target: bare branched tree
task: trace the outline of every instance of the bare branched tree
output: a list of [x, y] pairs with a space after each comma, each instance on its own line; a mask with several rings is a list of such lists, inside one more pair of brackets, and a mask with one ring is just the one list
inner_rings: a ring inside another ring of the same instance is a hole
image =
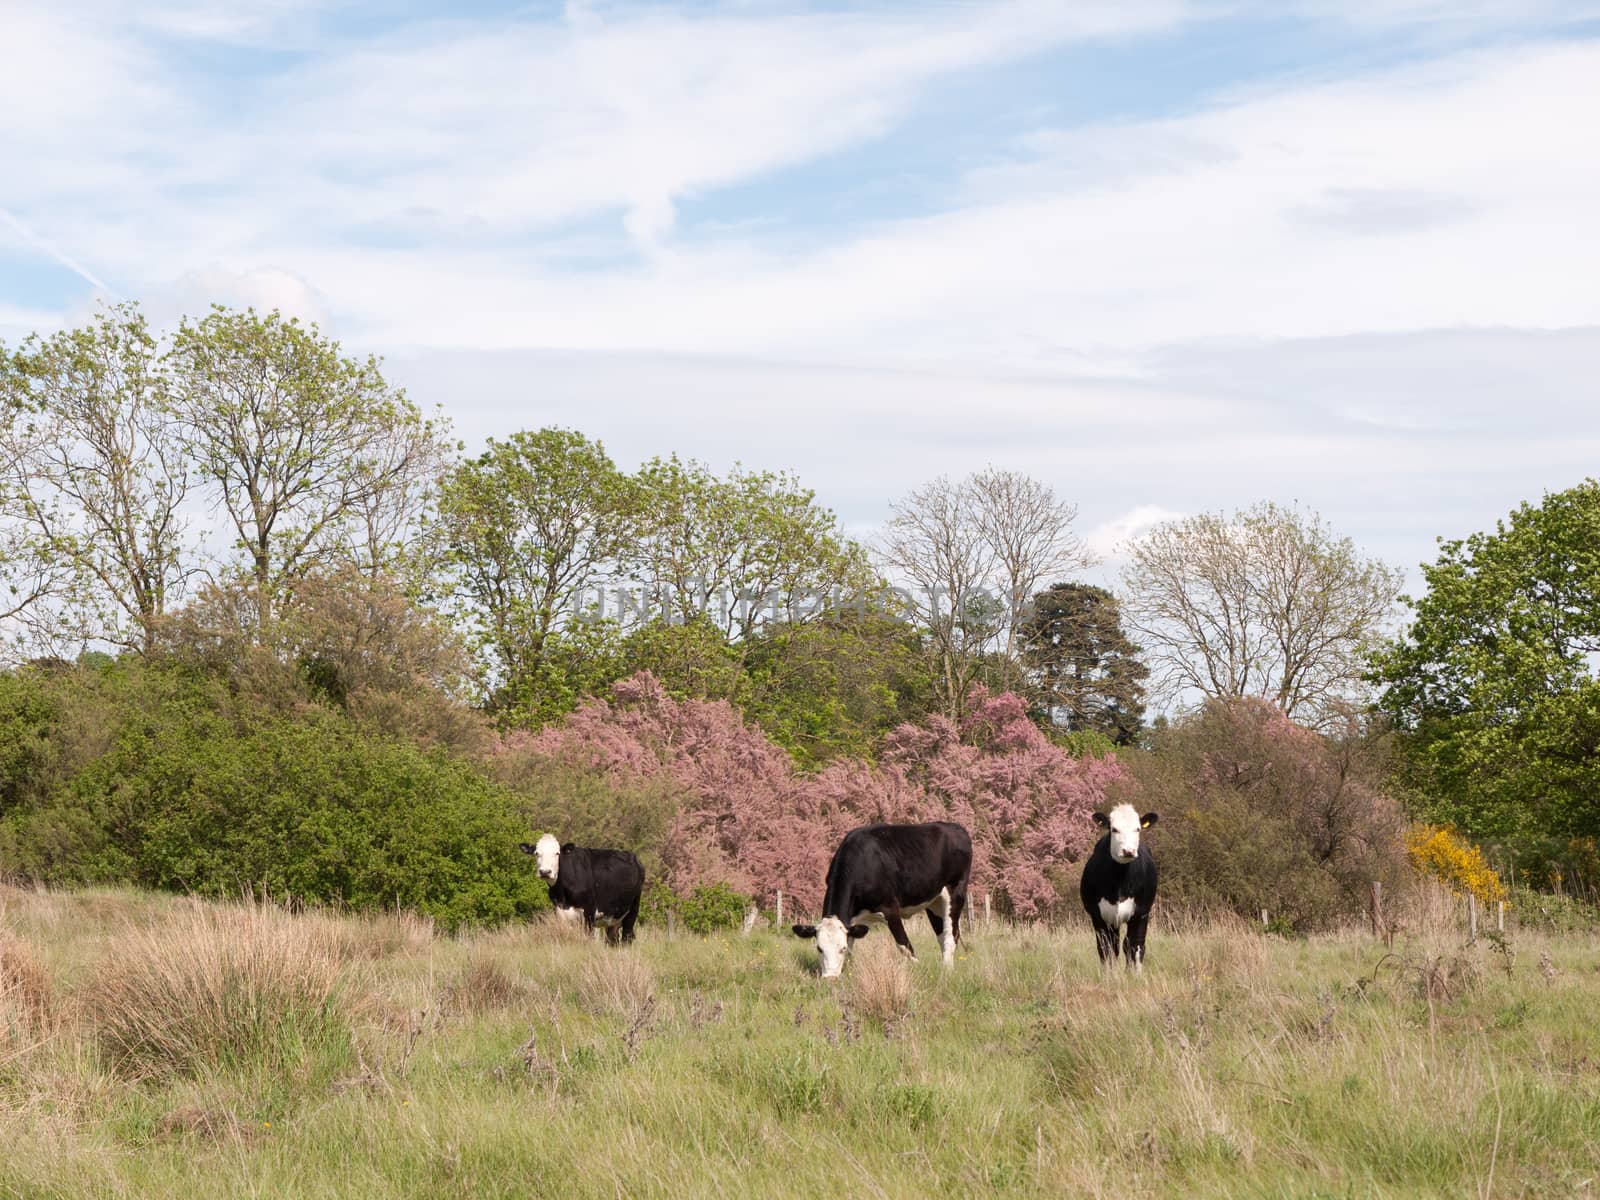
[[1071, 527], [1078, 513], [1075, 506], [1058, 500], [1050, 487], [1021, 473], [990, 467], [969, 478], [973, 515], [980, 535], [993, 556], [1006, 616], [1000, 684], [1008, 691], [1020, 685], [1022, 674], [1018, 650], [1018, 638], [1028, 604], [1045, 580], [1066, 577], [1089, 566], [1093, 558]]
[[1361, 556], [1350, 539], [1336, 537], [1317, 515], [1264, 502], [1230, 516], [1208, 513], [1163, 523], [1135, 543], [1123, 573], [1125, 618], [1149, 658], [1154, 691], [1170, 700], [1194, 691], [1209, 697], [1264, 697], [1301, 722], [1318, 723], [1358, 692], [1366, 654], [1389, 620], [1402, 583], [1401, 573], [1378, 560]]
[[1081, 568], [1090, 558], [1070, 527], [1076, 509], [1059, 501], [1047, 486], [1019, 473], [990, 468], [957, 483], [941, 476], [890, 507], [893, 514], [880, 539], [880, 553], [887, 572], [905, 590], [912, 615], [925, 630], [943, 708], [951, 718], [963, 714], [971, 687], [999, 652], [994, 681], [1003, 688], [1015, 687], [1022, 679], [1017, 640], [1030, 598], [1044, 580]]

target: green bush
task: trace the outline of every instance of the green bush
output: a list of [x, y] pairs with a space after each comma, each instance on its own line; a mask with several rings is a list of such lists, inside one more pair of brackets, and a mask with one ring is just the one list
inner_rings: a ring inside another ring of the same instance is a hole
[[713, 884], [696, 886], [688, 896], [678, 898], [674, 906], [678, 917], [685, 929], [690, 932], [705, 935], [717, 930], [740, 928], [751, 903], [750, 898], [736, 891], [722, 881]]
[[1525, 929], [1536, 929], [1559, 934], [1590, 934], [1600, 930], [1600, 907], [1571, 896], [1554, 894], [1517, 886], [1512, 889], [1509, 906], [1518, 924]]
[[646, 884], [641, 897], [639, 919], [641, 923], [665, 927], [667, 914], [678, 902], [676, 895], [661, 878], [652, 878], [647, 875]]
[[407, 907], [429, 914], [446, 927], [526, 917], [549, 903], [531, 862], [516, 849], [526, 835], [515, 797], [463, 760], [368, 732], [346, 714], [315, 703], [286, 713], [240, 706], [215, 679], [200, 672], [116, 665], [100, 675], [67, 682], [102, 713], [101, 752], [59, 768], [60, 784], [33, 788], [0, 816], [0, 860], [6, 870], [53, 882], [123, 882], [221, 897], [252, 893], [359, 908]]

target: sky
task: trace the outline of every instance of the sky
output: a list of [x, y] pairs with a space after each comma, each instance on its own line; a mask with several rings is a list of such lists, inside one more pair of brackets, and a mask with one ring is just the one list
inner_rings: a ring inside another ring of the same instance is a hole
[[384, 354], [389, 378], [425, 408], [441, 407], [469, 449], [518, 429], [565, 424], [600, 440], [624, 468], [669, 451], [725, 467], [792, 468], [855, 534], [871, 535], [896, 499], [927, 479], [995, 466], [1033, 474], [1079, 507], [1078, 529], [1113, 569], [1127, 540], [1163, 518], [1272, 500], [1314, 509], [1368, 552], [1411, 570], [1436, 554], [1435, 540], [1487, 528], [1517, 504], [1600, 473], [1600, 5], [1522, 0], [1116, 0], [883, 3], [326, 3], [321, 0], [0, 0], [0, 341], [79, 324], [104, 300], [137, 300], [162, 324], [220, 303], [280, 309], [318, 322], [350, 350]]

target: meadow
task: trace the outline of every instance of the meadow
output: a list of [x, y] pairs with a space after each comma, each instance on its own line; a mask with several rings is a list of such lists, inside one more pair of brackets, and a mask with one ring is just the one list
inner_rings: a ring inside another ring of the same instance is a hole
[[1, 891], [0, 910], [0, 1195], [22, 1197], [640, 1197], [1217, 1196], [1576, 1196], [1600, 1194], [1600, 947], [1592, 937], [1519, 932], [1471, 943], [1445, 919], [1400, 934], [1391, 951], [1364, 931], [1287, 940], [1232, 922], [1155, 922], [1143, 976], [1101, 973], [1087, 926], [974, 928], [952, 970], [941, 969], [925, 922], [912, 929], [923, 960], [900, 959], [881, 930], [861, 942], [837, 985], [816, 978], [811, 946], [768, 929], [698, 938], [642, 928], [636, 945], [612, 952], [553, 922], [447, 937], [408, 914], [345, 917], [122, 891]]

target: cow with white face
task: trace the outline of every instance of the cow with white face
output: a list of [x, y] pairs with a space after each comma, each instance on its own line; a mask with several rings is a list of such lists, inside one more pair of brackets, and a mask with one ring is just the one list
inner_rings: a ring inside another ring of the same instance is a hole
[[960, 919], [965, 906], [972, 859], [971, 838], [963, 827], [947, 821], [905, 825], [880, 824], [860, 827], [845, 835], [829, 864], [822, 918], [817, 925], [795, 924], [792, 931], [801, 938], [814, 939], [820, 956], [822, 978], [839, 978], [851, 943], [867, 934], [871, 924], [886, 924], [900, 949], [916, 958], [904, 926], [904, 918], [924, 911], [940, 943], [944, 963], [951, 965], [960, 936]]
[[570, 921], [582, 919], [587, 931], [599, 925], [605, 928], [607, 942], [632, 941], [643, 889], [644, 871], [638, 859], [629, 851], [578, 847], [572, 843], [562, 844], [552, 834], [544, 834], [535, 844], [521, 843], [520, 849], [534, 858], [538, 876], [548, 884], [550, 897], [558, 918]]
[[1147, 928], [1156, 893], [1157, 873], [1153, 857], [1141, 834], [1159, 821], [1155, 811], [1140, 815], [1132, 805], [1122, 803], [1108, 813], [1093, 813], [1095, 824], [1105, 831], [1087, 860], [1080, 884], [1080, 898], [1095, 930], [1098, 954], [1103, 965], [1113, 961], [1121, 953], [1129, 966], [1142, 972]]

